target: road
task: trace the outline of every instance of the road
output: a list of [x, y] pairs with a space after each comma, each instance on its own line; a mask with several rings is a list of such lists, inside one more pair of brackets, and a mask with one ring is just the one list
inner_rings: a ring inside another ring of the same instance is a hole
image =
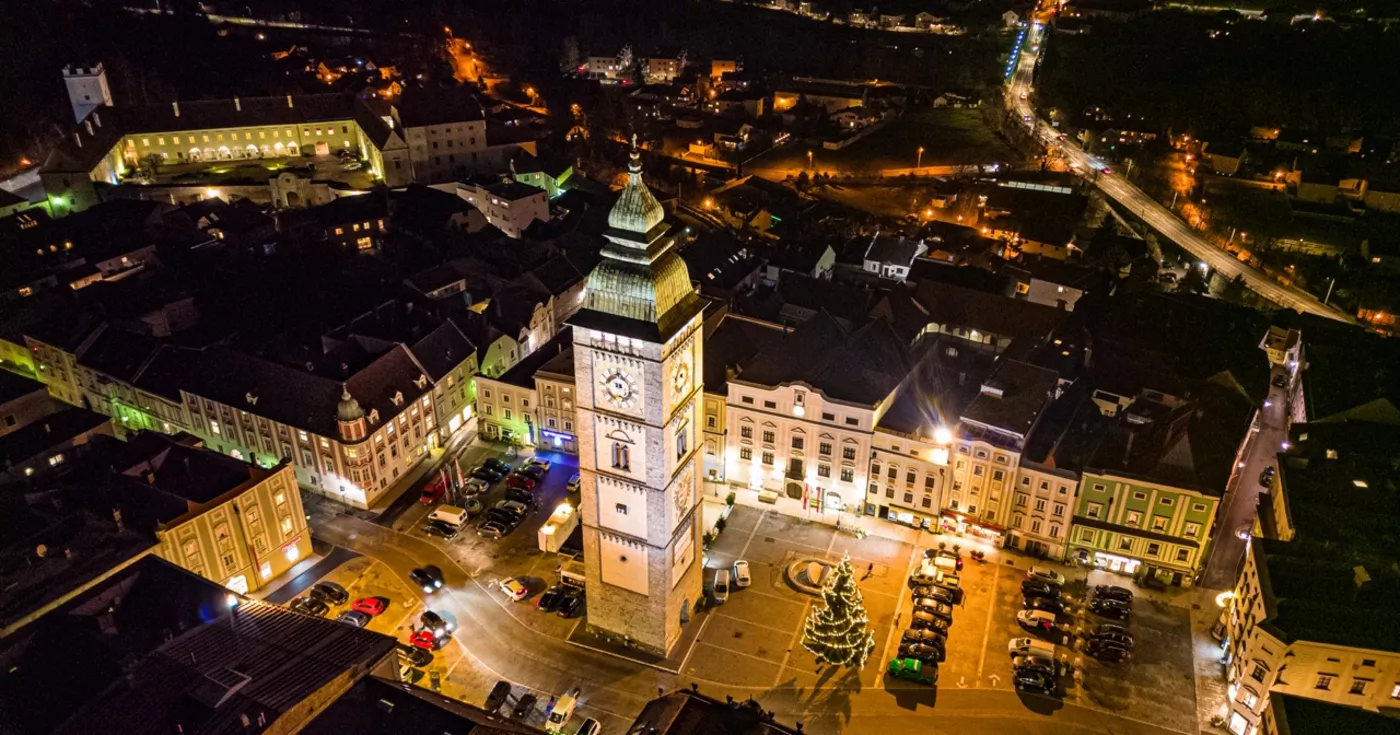
[[[1261, 409], [1259, 420], [1260, 426], [1247, 455], [1243, 458], [1244, 466], [1227, 492], [1220, 509], [1213, 548], [1200, 584], [1207, 589], [1232, 589], [1235, 584], [1246, 541], [1238, 535], [1239, 529], [1252, 523], [1257, 511], [1258, 498], [1263, 489], [1258, 480], [1264, 469], [1277, 464], [1277, 456], [1288, 435], [1287, 390], [1272, 385], [1265, 406]], [[1284, 375], [1283, 369], [1274, 367], [1273, 375]]]
[[1104, 163], [1086, 152], [1071, 140], [1058, 141], [1059, 132], [1048, 123], [1037, 118], [1029, 101], [1039, 46], [1046, 34], [1045, 26], [1036, 23], [1029, 31], [1016, 69], [1007, 88], [1008, 104], [1015, 114], [1035, 125], [1035, 137], [1047, 146], [1058, 146], [1066, 159], [1086, 172], [1105, 172], [1095, 176], [1095, 183], [1106, 196], [1128, 209], [1164, 236], [1229, 280], [1241, 275], [1248, 287], [1276, 304], [1302, 312], [1348, 322], [1350, 318], [1325, 305], [1306, 291], [1281, 284], [1236, 259], [1230, 254], [1214, 246], [1151, 197], [1122, 177], [1106, 172]]

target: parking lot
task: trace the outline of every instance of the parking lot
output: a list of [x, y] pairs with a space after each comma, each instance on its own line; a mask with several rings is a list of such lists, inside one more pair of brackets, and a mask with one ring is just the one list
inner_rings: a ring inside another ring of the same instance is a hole
[[[736, 506], [707, 556], [706, 582], [711, 584], [715, 571], [743, 558], [750, 562], [753, 586], [732, 592], [728, 601], [711, 612], [697, 641], [685, 660], [682, 675], [752, 687], [796, 687], [822, 697], [840, 697], [842, 691], [875, 686], [899, 697], [924, 685], [885, 679], [885, 664], [894, 657], [912, 611], [906, 578], [927, 549], [941, 541], [962, 546], [964, 601], [955, 608], [937, 688], [1014, 690], [1007, 641], [1032, 634], [1016, 622], [1016, 612], [1022, 609], [1020, 584], [1031, 561], [1001, 552], [976, 539], [928, 535], [925, 548], [872, 536], [857, 538], [829, 527], [750, 508]], [[1067, 645], [1060, 648], [1064, 661], [1080, 671], [1060, 678], [1065, 701], [1181, 731], [1195, 730], [1195, 696], [1188, 609], [1149, 598], [1157, 596], [1138, 590], [1128, 626], [1135, 638], [1134, 660], [1123, 664], [1103, 664]], [[820, 600], [797, 591], [783, 578], [786, 565], [800, 558], [837, 560], [849, 552], [860, 581], [877, 647], [865, 669], [858, 674], [824, 671], [801, 646], [801, 629], [811, 606]], [[1088, 583], [1132, 586], [1127, 577], [1054, 565], [1068, 579], [1066, 587], [1074, 614], [1062, 617], [1061, 633], [1046, 638], [1060, 644], [1079, 626], [1087, 632], [1103, 620], [1083, 609]], [[968, 555], [973, 548], [987, 551], [986, 562], [977, 562]], [[925, 695], [919, 703], [936, 703], [936, 695]]]

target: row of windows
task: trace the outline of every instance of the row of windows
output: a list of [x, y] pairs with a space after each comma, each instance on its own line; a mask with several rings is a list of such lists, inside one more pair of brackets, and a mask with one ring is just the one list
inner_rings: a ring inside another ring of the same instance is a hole
[[[833, 423], [837, 423], [837, 417], [835, 413], [827, 412], [821, 413], [821, 420], [826, 422]], [[857, 417], [848, 416], [844, 418], [844, 424], [850, 426], [859, 426], [860, 422]], [[777, 410], [777, 405], [776, 401], [770, 400], [763, 400], [763, 408], [767, 410]], [[755, 399], [751, 396], [740, 396], [740, 403], [747, 405], [755, 405]], [[800, 398], [796, 401], [795, 408], [802, 408], [802, 401]]]
[[[185, 135], [183, 139], [186, 144], [217, 142], [225, 141], [225, 133], [215, 133], [213, 142], [209, 134], [201, 134], [199, 142], [193, 134]], [[324, 135], [335, 135], [334, 127], [303, 128], [303, 135], [309, 137], [313, 136], [320, 137]], [[174, 134], [171, 138], [171, 144], [176, 145], [182, 144], [182, 137]], [[267, 131], [257, 131], [257, 140], [268, 140]], [[164, 136], [159, 136], [155, 138], [157, 146], [166, 146], [166, 140]], [[234, 141], [239, 140], [239, 133], [230, 131], [227, 135], [229, 140]], [[151, 138], [143, 137], [140, 144], [144, 147], [151, 147]], [[283, 131], [273, 129], [271, 139], [280, 139]], [[294, 139], [295, 135], [294, 129], [285, 129], [285, 137]], [[252, 132], [243, 132], [243, 140], [250, 141], [254, 139]], [[340, 126], [340, 134], [348, 134], [348, 126]]]

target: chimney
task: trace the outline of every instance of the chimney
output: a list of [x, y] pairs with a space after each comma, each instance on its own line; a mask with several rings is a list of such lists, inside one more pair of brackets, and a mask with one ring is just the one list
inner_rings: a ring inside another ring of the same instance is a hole
[[233, 102], [234, 100], [235, 110], [241, 112], [241, 102], [239, 97], [235, 96]]
[[287, 102], [287, 106], [290, 108], [294, 107], [293, 98], [291, 94], [286, 95]]
[[179, 108], [178, 101], [173, 101], [172, 103], [173, 113], [176, 118], [180, 117], [180, 112]]
[[47, 421], [44, 425], [44, 429], [46, 434], [48, 434], [52, 433], [51, 430], [51, 426]]
[[124, 531], [124, 525], [120, 508], [114, 508], [112, 512], [113, 518], [117, 531], [120, 532]]
[[85, 127], [89, 135], [93, 135], [93, 126], [90, 120], [85, 122]]
[[79, 132], [75, 132], [73, 135], [75, 142], [80, 149], [82, 145], [81, 135]]
[[92, 119], [95, 123], [97, 127], [101, 128], [100, 114], [95, 110], [92, 115]]

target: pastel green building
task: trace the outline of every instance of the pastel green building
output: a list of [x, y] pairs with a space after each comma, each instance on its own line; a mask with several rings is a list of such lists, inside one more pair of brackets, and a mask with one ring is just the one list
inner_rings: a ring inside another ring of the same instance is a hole
[[1105, 569], [1185, 587], [1191, 586], [1208, 558], [1211, 536], [1220, 499], [1217, 493], [1178, 487], [1127, 474], [1108, 471], [1086, 471], [1082, 476], [1070, 539], [1070, 558]]

